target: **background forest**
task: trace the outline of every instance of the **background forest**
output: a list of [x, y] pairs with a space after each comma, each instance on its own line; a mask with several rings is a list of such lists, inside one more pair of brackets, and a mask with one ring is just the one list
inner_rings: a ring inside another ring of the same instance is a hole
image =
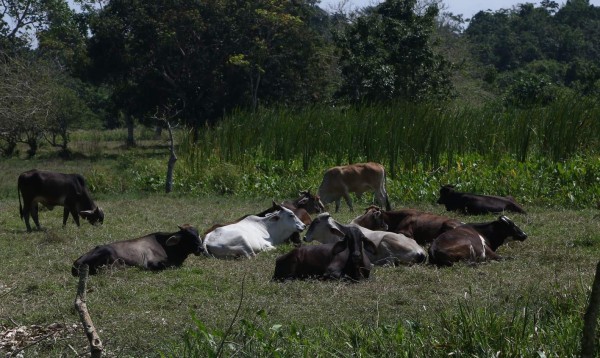
[[[549, 202], [590, 206], [600, 201], [600, 180], [596, 175], [600, 125], [598, 120], [600, 83], [600, 9], [583, 0], [516, 4], [512, 9], [477, 12], [470, 20], [445, 11], [441, 0], [391, 0], [353, 12], [325, 12], [316, 1], [201, 1], [77, 0], [74, 5], [64, 0], [7, 0], [1, 2], [0, 41], [0, 148], [2, 156], [19, 158], [39, 156], [39, 148], [57, 147], [54, 155], [67, 159], [77, 155], [91, 158], [102, 154], [69, 147], [75, 131], [128, 128], [122, 142], [132, 148], [140, 128], [150, 128], [159, 135], [163, 128], [178, 128], [175, 141], [181, 161], [175, 172], [175, 191], [233, 193], [256, 191], [259, 195], [290, 194], [299, 189], [272, 182], [273, 177], [307, 174], [316, 182], [324, 166], [364, 160], [380, 161], [390, 169], [392, 180], [405, 173], [405, 200], [431, 200], [439, 181], [463, 182], [471, 191], [492, 187], [530, 199], [560, 197]], [[126, 170], [143, 190], [163, 190], [164, 163], [130, 160], [124, 157]], [[102, 173], [86, 173], [99, 192], [113, 190], [113, 183], [102, 184]], [[488, 166], [489, 181], [480, 172], [469, 178], [462, 170], [470, 166]], [[206, 172], [209, 163], [215, 172]]]
[[132, 124], [157, 125], [156, 116], [165, 116], [197, 129], [206, 125], [213, 125], [235, 110], [252, 111], [277, 105], [294, 108], [310, 105], [336, 106], [402, 100], [413, 102], [458, 101], [471, 106], [499, 100], [506, 106], [547, 105], [566, 93], [596, 98], [600, 89], [600, 9], [583, 0], [568, 1], [562, 6], [553, 1], [542, 1], [540, 7], [527, 3], [494, 12], [480, 11], [471, 19], [438, 10], [443, 0], [389, 0], [353, 13], [328, 13], [321, 9], [318, 1], [139, 1], [135, 0], [99, 1], [77, 0], [76, 12], [65, 0], [39, 1], [5, 0], [0, 6], [0, 69], [3, 79], [0, 89], [0, 145], [4, 155], [12, 155], [18, 142], [28, 143], [29, 156], [35, 155], [41, 137], [64, 150], [68, 148], [69, 130], [93, 127], [113, 128]]

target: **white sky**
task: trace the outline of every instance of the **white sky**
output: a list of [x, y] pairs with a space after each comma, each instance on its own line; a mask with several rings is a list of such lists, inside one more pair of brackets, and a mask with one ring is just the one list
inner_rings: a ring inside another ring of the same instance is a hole
[[[445, 0], [442, 2], [447, 6], [447, 10], [455, 14], [462, 14], [464, 18], [470, 18], [476, 13], [482, 10], [490, 10], [495, 11], [504, 8], [509, 9], [520, 3], [533, 3], [537, 6], [539, 6], [540, 1], [526, 0], [487, 0], [483, 1], [475, 0]], [[353, 9], [376, 4], [382, 1], [377, 0], [348, 0], [348, 5]], [[327, 11], [340, 3], [340, 0], [321, 0], [320, 6]], [[590, 4], [596, 6], [600, 6], [600, 0], [590, 0]], [[563, 0], [554, 0], [562, 6], [567, 1]]]

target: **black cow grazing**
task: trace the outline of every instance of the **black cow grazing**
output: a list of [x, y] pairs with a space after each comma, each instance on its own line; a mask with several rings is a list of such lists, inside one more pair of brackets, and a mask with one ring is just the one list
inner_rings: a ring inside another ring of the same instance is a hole
[[[85, 218], [92, 224], [102, 224], [104, 219], [104, 214], [101, 208], [98, 207], [91, 198], [89, 191], [82, 176], [78, 174], [65, 174], [47, 171], [42, 171], [34, 169], [20, 174], [18, 181], [18, 189], [21, 220], [24, 219], [28, 231], [32, 231], [29, 221], [30, 214], [39, 231], [40, 227], [38, 215], [38, 202], [51, 210], [56, 206], [64, 206], [63, 224], [65, 226], [70, 213], [78, 227], [80, 225], [79, 216]], [[21, 204], [21, 195], [23, 198], [23, 204]]]
[[372, 265], [364, 250], [368, 251], [374, 255], [377, 250], [375, 245], [364, 236], [360, 229], [354, 226], [347, 226], [337, 223], [337, 227], [332, 229], [341, 240], [335, 243], [299, 247], [277, 258], [273, 280], [280, 281], [291, 279], [316, 277], [326, 279], [335, 279], [346, 278], [356, 281], [369, 278]]
[[488, 260], [499, 260], [502, 258], [495, 252], [497, 248], [504, 243], [507, 238], [512, 238], [519, 241], [524, 241], [527, 237], [526, 233], [521, 230], [512, 220], [505, 216], [501, 216], [495, 221], [487, 223], [465, 224], [442, 234], [434, 240], [429, 249], [429, 262], [441, 266], [451, 266], [454, 262], [461, 261], [465, 261], [476, 262]]
[[482, 195], [459, 192], [455, 190], [453, 185], [443, 185], [440, 190], [440, 197], [437, 203], [445, 205], [447, 211], [460, 211], [469, 214], [477, 215], [491, 213], [501, 213], [505, 211], [509, 211], [526, 214], [525, 210], [518, 204], [512, 196], [504, 197], [500, 196]]
[[101, 266], [114, 264], [140, 267], [146, 269], [156, 271], [175, 266], [181, 266], [187, 257], [191, 254], [200, 255], [203, 250], [197, 229], [189, 225], [182, 225], [179, 232], [171, 233], [158, 232], [134, 239], [119, 241], [96, 247], [76, 260], [72, 267], [72, 275], [77, 277], [79, 268], [83, 264], [89, 265], [89, 274], [95, 274]]

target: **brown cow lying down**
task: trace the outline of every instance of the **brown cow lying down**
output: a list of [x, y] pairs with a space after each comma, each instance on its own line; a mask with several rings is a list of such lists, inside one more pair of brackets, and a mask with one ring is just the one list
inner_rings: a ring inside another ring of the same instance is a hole
[[504, 243], [507, 238], [512, 238], [523, 242], [528, 236], [506, 216], [501, 216], [495, 221], [487, 223], [465, 224], [454, 229], [444, 233], [434, 240], [429, 249], [429, 263], [441, 266], [451, 266], [454, 262], [463, 261], [478, 262], [488, 260], [499, 260], [502, 258], [495, 252], [497, 248]]
[[437, 237], [444, 232], [452, 229], [463, 224], [461, 221], [448, 217], [434, 214], [413, 209], [406, 209], [390, 211], [384, 211], [376, 206], [371, 206], [366, 209], [364, 214], [354, 219], [352, 223], [365, 227], [372, 230], [383, 230], [401, 234], [414, 239], [418, 244], [423, 245], [429, 244]]
[[364, 250], [374, 253], [376, 249], [372, 243], [368, 240], [357, 227], [338, 224], [336, 228], [332, 229], [341, 240], [332, 244], [324, 244], [299, 247], [277, 258], [273, 280], [281, 281], [289, 279], [304, 278], [312, 278], [335, 279], [346, 278], [356, 281], [369, 278], [372, 265]]
[[526, 214], [525, 210], [518, 204], [512, 196], [505, 197], [499, 196], [483, 195], [459, 192], [455, 190], [453, 185], [445, 185], [440, 188], [440, 197], [437, 203], [445, 205], [447, 211], [460, 211], [469, 214], [475, 215], [491, 213], [501, 213], [505, 211], [511, 211]]
[[352, 212], [353, 208], [350, 192], [354, 192], [360, 198], [362, 194], [368, 191], [373, 191], [378, 203], [382, 206], [385, 206], [387, 210], [391, 210], [388, 195], [385, 188], [386, 180], [384, 167], [378, 163], [370, 162], [368, 163], [360, 163], [343, 166], [332, 167], [325, 172], [322, 181], [318, 190], [318, 194], [324, 204], [335, 202], [335, 212], [339, 211], [342, 196], [344, 199]]
[[101, 266], [114, 264], [136, 266], [151, 270], [160, 270], [174, 266], [181, 266], [185, 259], [191, 254], [199, 255], [202, 251], [202, 246], [197, 229], [189, 225], [179, 226], [180, 231], [173, 233], [158, 232], [134, 239], [114, 242], [109, 244], [98, 246], [80, 257], [74, 263], [72, 269], [73, 276], [77, 276], [79, 267], [84, 264], [89, 265], [89, 274], [95, 274]]

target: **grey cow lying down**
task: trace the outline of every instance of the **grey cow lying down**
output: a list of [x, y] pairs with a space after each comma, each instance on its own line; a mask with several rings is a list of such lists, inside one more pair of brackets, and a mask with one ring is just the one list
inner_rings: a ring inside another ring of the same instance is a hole
[[197, 229], [189, 225], [181, 225], [180, 231], [172, 233], [159, 232], [150, 234], [139, 238], [114, 242], [109, 244], [97, 246], [77, 259], [72, 266], [72, 275], [77, 277], [80, 265], [89, 264], [89, 274], [96, 274], [100, 266], [115, 264], [129, 266], [136, 266], [150, 270], [160, 270], [174, 266], [180, 266], [190, 254], [200, 255], [203, 249]]
[[[376, 265], [397, 264], [405, 264], [409, 265], [413, 264], [422, 263], [426, 260], [426, 254], [422, 247], [418, 245], [416, 241], [403, 235], [384, 231], [374, 231], [351, 223], [350, 225], [359, 229], [362, 233], [374, 246], [375, 250], [371, 252], [367, 251], [367, 254], [371, 262]], [[336, 233], [335, 228], [340, 225], [327, 213], [322, 213], [315, 218], [308, 229], [305, 237], [305, 241], [310, 242], [314, 240], [325, 244], [337, 242], [340, 238]]]

